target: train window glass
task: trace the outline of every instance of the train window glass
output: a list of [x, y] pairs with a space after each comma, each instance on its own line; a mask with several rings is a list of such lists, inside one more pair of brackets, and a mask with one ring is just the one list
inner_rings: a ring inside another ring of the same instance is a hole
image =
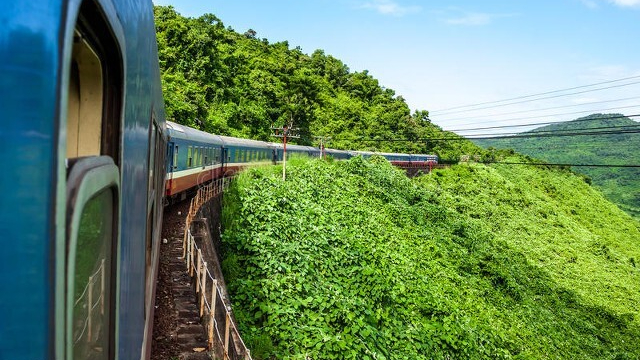
[[103, 68], [99, 57], [87, 40], [86, 41], [77, 29], [74, 34], [74, 40], [72, 52], [69, 87], [68, 89], [67, 134], [67, 158], [73, 158], [83, 156], [101, 155], [102, 118], [103, 114]]
[[106, 156], [81, 158], [71, 164], [67, 186], [67, 210], [67, 233], [66, 312], [66, 351], [70, 359], [108, 359], [113, 357], [114, 330], [115, 326], [113, 314], [116, 300], [114, 296], [118, 234], [118, 208], [119, 172], [112, 159]]
[[177, 144], [175, 147], [175, 150], [173, 154], [173, 169], [175, 169], [177, 168], [178, 160], [178, 153], [179, 147]]
[[198, 149], [199, 151], [198, 147], [194, 147], [193, 154], [193, 166], [196, 167], [198, 166]]
[[189, 146], [187, 150], [187, 168], [188, 168], [192, 167], [192, 161], [193, 151], [191, 146]]
[[101, 349], [107, 349], [108, 342], [109, 316], [104, 303], [109, 303], [109, 292], [106, 288], [110, 281], [110, 268], [111, 258], [110, 247], [113, 237], [113, 195], [111, 189], [103, 191], [90, 200], [83, 210], [78, 230], [77, 248], [75, 262], [76, 266], [74, 284], [72, 325], [73, 329], [72, 336], [74, 344], [73, 350], [74, 358], [100, 358]]

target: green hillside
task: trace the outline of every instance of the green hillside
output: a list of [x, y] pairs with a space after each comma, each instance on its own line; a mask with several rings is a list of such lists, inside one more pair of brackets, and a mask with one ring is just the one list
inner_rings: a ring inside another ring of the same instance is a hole
[[[592, 135], [582, 136], [507, 139], [476, 140], [477, 145], [502, 149], [511, 148], [523, 154], [554, 163], [585, 164], [640, 164], [640, 133]], [[574, 167], [574, 171], [582, 173], [592, 178], [593, 182], [605, 195], [608, 199], [617, 204], [624, 210], [640, 221], [640, 168], [578, 167]], [[570, 132], [577, 130], [591, 129], [598, 131], [640, 130], [640, 124], [620, 114], [594, 114], [573, 121], [545, 126], [523, 134], [539, 132], [552, 133]]]
[[281, 167], [245, 170], [224, 197], [223, 267], [240, 330], [254, 357], [258, 359], [634, 359], [640, 358], [640, 243], [639, 225], [571, 172], [524, 166], [470, 164], [454, 166], [411, 180], [380, 157], [367, 161], [356, 158], [343, 162], [300, 160], [290, 162], [286, 184], [281, 179]]
[[[197, 18], [183, 17], [171, 7], [156, 6], [154, 10], [162, 81], [167, 115], [170, 120], [212, 133], [271, 141], [272, 126], [282, 126], [291, 122], [300, 129], [302, 138], [294, 141], [307, 145], [318, 145], [314, 136], [331, 136], [330, 147], [340, 149], [405, 152], [438, 154], [442, 159], [456, 161], [463, 154], [481, 154], [482, 150], [471, 142], [445, 141], [428, 143], [414, 140], [424, 138], [460, 137], [431, 124], [426, 110], [411, 112], [405, 100], [391, 89], [385, 87], [367, 71], [353, 72], [340, 60], [319, 50], [307, 55], [298, 47], [293, 48], [286, 41], [271, 43], [250, 29], [242, 34], [226, 27], [222, 21], [210, 13]], [[410, 141], [384, 141], [390, 139], [401, 139]]]

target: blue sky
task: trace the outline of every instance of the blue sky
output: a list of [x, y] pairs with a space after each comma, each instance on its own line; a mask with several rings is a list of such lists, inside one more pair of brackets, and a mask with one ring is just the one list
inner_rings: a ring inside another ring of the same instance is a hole
[[[153, 0], [157, 5], [172, 5], [184, 16], [195, 17], [211, 12], [236, 31], [256, 30], [258, 38], [266, 38], [271, 42], [287, 40], [292, 48], [298, 46], [308, 54], [319, 48], [344, 62], [353, 71], [367, 70], [384, 85], [404, 97], [411, 108], [429, 110], [433, 122], [447, 129], [574, 119], [594, 111], [624, 113], [628, 115], [640, 113], [640, 0], [518, 0], [488, 1], [466, 0], [455, 1], [381, 0], [241, 0]], [[545, 96], [551, 98], [499, 107], [481, 106], [442, 112], [452, 107], [494, 101], [609, 81], [623, 78], [632, 79]], [[595, 91], [599, 87], [616, 87]]]

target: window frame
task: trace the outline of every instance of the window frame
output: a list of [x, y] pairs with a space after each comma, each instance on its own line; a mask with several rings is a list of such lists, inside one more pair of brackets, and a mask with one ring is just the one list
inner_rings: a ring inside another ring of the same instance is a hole
[[[107, 304], [110, 314], [117, 314], [118, 302], [120, 250], [120, 176], [118, 168], [109, 156], [96, 156], [96, 157], [78, 158], [70, 168], [69, 176], [67, 182], [67, 215], [66, 219], [67, 237], [66, 241], [67, 247], [65, 285], [65, 302], [64, 309], [65, 317], [64, 346], [67, 359], [73, 359], [74, 340], [73, 335], [73, 321], [75, 301], [75, 285], [76, 259], [78, 252], [78, 233], [83, 212], [89, 202], [96, 196], [105, 190], [112, 189], [113, 202], [112, 211], [112, 241], [109, 250], [111, 255], [109, 267], [110, 284], [106, 286], [111, 295]], [[107, 351], [107, 358], [113, 358], [115, 354], [115, 349], [117, 320], [115, 315], [111, 315], [107, 331], [110, 339]]]

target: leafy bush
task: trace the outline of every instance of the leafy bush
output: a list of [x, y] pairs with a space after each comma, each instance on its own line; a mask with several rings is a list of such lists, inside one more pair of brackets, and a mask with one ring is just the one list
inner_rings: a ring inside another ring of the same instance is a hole
[[[380, 157], [367, 161], [358, 157], [342, 162], [297, 159], [288, 164], [287, 182], [281, 181], [281, 167], [269, 167], [246, 170], [224, 196], [224, 269], [241, 333], [257, 359], [340, 359], [615, 358], [638, 358], [640, 273], [630, 259], [640, 259], [638, 226], [578, 178], [567, 172], [476, 165], [455, 167], [412, 180]], [[623, 228], [626, 236], [616, 235]]]

